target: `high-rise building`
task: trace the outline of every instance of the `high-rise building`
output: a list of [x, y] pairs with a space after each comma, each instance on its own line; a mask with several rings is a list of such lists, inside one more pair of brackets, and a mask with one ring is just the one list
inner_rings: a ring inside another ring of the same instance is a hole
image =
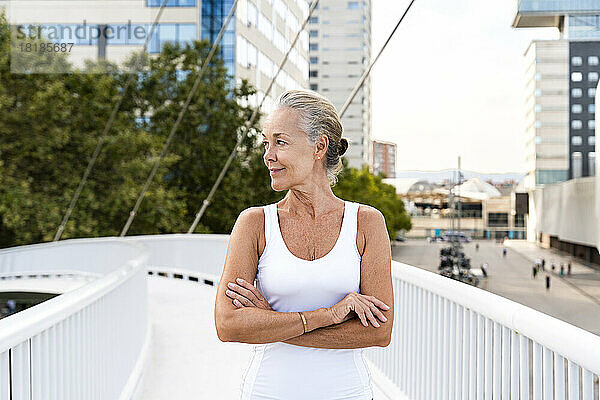
[[377, 174], [381, 173], [385, 174], [386, 178], [395, 178], [396, 152], [396, 144], [394, 143], [377, 140], [372, 140], [373, 148], [373, 158], [372, 162], [373, 168], [373, 174], [377, 175]]
[[595, 175], [595, 94], [600, 72], [600, 0], [581, 1], [553, 0], [520, 0], [513, 24], [514, 28], [555, 27], [560, 31], [560, 39], [553, 41], [533, 41], [525, 53], [527, 60], [527, 119], [526, 152], [528, 172], [525, 182], [527, 187], [564, 181], [569, 179]]
[[[46, 33], [52, 30], [62, 32], [52, 41], [73, 43], [69, 59], [75, 66], [83, 66], [83, 60], [103, 58], [120, 64], [134, 51], [142, 48], [163, 0], [123, 1], [99, 1], [97, 7], [76, 7], [80, 4], [58, 0], [47, 0], [34, 7], [27, 1], [15, 0], [4, 2], [0, 0], [0, 8], [7, 7], [9, 24], [40, 28]], [[308, 4], [306, 0], [239, 0], [235, 16], [230, 22], [221, 41], [221, 52], [230, 75], [239, 83], [244, 78], [257, 88], [257, 96], [251, 100], [251, 105], [257, 105], [262, 98], [280, 63], [308, 14]], [[197, 39], [207, 39], [213, 43], [233, 5], [234, 0], [167, 0], [163, 13], [148, 46], [148, 53], [153, 54], [160, 52], [165, 41], [184, 43]], [[308, 33], [304, 31], [293, 49], [261, 111], [268, 113], [272, 108], [273, 100], [284, 90], [296, 88], [308, 88]], [[103, 31], [109, 34], [96, 34]]]
[[526, 120], [526, 159], [527, 173], [524, 184], [528, 187], [567, 180], [569, 168], [569, 91], [568, 42], [564, 40], [548, 41], [535, 41], [531, 43], [525, 54], [527, 62], [526, 105], [527, 109]]
[[[309, 27], [309, 47], [310, 67], [309, 78], [310, 88], [326, 96], [339, 111], [371, 61], [371, 1], [326, 0], [319, 3], [311, 16]], [[349, 148], [345, 155], [351, 167], [361, 168], [366, 163], [373, 172], [371, 136], [371, 80], [367, 78], [343, 116], [344, 135], [349, 141]]]

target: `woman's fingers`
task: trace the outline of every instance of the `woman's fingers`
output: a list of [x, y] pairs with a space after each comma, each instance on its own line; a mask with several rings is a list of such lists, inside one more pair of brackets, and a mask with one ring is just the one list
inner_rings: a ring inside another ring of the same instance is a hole
[[236, 280], [237, 284], [245, 288], [253, 293], [258, 300], [263, 300], [264, 298], [258, 289], [253, 285], [241, 278], [237, 278]]
[[242, 286], [229, 282], [228, 284], [228, 288], [232, 291], [238, 292], [240, 294], [244, 297], [254, 303], [258, 308], [260, 301], [254, 293], [253, 291], [246, 288]]
[[369, 307], [370, 311], [378, 317], [381, 321], [385, 322], [388, 320], [385, 316], [377, 306], [370, 301], [368, 296], [363, 296], [359, 299], [368, 307]]
[[232, 302], [236, 307], [241, 308], [245, 306], [239, 301], [240, 300], [235, 299]]
[[368, 296], [362, 295], [367, 298], [371, 301], [377, 306], [383, 309], [388, 310], [390, 309], [390, 306], [389, 306], [382, 301], [373, 296]]
[[227, 290], [226, 293], [227, 296], [233, 299], [237, 299], [239, 301], [245, 306], [255, 306], [250, 300], [243, 296], [231, 290]]
[[257, 300], [260, 304], [261, 305], [257, 304], [259, 307], [267, 309], [272, 310], [272, 309], [269, 303], [255, 286], [241, 278], [237, 278], [236, 281], [241, 286], [249, 290], [253, 293]]
[[364, 307], [361, 302], [359, 302], [357, 301], [355, 305], [354, 303], [354, 311], [359, 317], [361, 321], [364, 326], [368, 326], [368, 323], [365, 314]]
[[370, 306], [369, 306], [364, 303], [363, 303], [361, 299], [359, 299], [363, 308], [366, 317], [371, 323], [373, 325], [376, 327], [380, 327], [380, 325], [377, 321], [371, 310]]

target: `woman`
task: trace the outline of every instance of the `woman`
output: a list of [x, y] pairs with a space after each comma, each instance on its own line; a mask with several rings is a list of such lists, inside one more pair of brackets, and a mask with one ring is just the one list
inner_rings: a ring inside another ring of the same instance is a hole
[[390, 342], [394, 314], [391, 272], [391, 248], [383, 214], [373, 207], [336, 198], [331, 189], [342, 166], [340, 157], [348, 147], [336, 109], [328, 100], [312, 91], [292, 90], [283, 93], [277, 101], [275, 109], [266, 119], [263, 126], [264, 161], [270, 172], [272, 188], [277, 191], [289, 190], [280, 202], [261, 207], [251, 207], [241, 212], [231, 233], [223, 272], [217, 291], [215, 307], [215, 323], [219, 340], [257, 344], [241, 385], [242, 400], [276, 399], [287, 400], [369, 400], [373, 398], [370, 373], [363, 357], [363, 348], [373, 346], [386, 347]]

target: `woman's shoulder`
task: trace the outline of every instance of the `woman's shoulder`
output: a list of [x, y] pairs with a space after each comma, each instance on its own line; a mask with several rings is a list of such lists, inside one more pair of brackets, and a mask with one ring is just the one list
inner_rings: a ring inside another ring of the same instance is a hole
[[368, 232], [374, 228], [378, 224], [382, 222], [385, 224], [385, 218], [381, 212], [377, 208], [370, 205], [366, 204], [359, 203], [358, 211], [357, 215], [358, 223], [358, 229], [363, 232]]
[[246, 223], [251, 224], [263, 223], [265, 216], [265, 206], [251, 206], [241, 211], [238, 217], [238, 220], [242, 220]]

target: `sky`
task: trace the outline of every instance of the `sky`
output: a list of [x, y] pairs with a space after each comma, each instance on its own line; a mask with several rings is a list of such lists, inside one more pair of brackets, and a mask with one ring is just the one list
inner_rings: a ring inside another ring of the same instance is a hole
[[[518, 0], [487, 1], [475, 0], [416, 0], [372, 71], [372, 138], [397, 143], [396, 171], [409, 170], [431, 171], [457, 167], [457, 157], [461, 155], [461, 169], [487, 173], [525, 172], [525, 60], [523, 55], [532, 39], [558, 39], [558, 30], [551, 28], [529, 29], [515, 29], [511, 27]], [[372, 58], [374, 58], [410, 2], [406, 0], [372, 0]]]

